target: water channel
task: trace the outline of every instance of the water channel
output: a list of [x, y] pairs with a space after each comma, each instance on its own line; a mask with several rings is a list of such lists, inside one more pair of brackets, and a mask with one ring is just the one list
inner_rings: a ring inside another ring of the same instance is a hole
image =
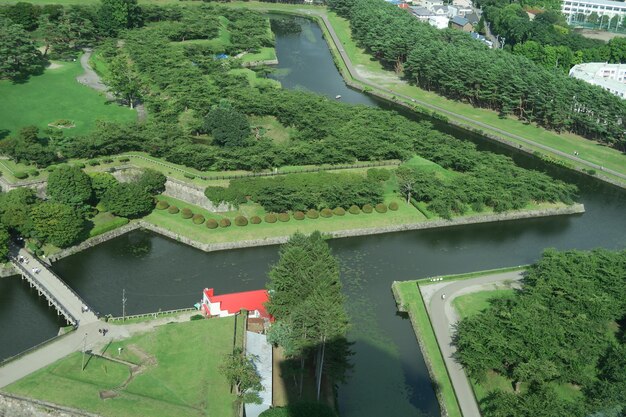
[[[447, 127], [447, 132], [476, 141], [481, 148], [510, 154], [520, 165], [549, 171], [552, 175], [577, 184], [587, 211], [584, 215], [527, 220], [331, 240], [330, 245], [342, 264], [342, 278], [353, 322], [349, 337], [354, 343], [351, 361], [354, 366], [347, 383], [339, 387], [339, 404], [342, 417], [439, 415], [438, 405], [418, 346], [409, 322], [397, 315], [390, 287], [392, 281], [531, 263], [537, 259], [544, 248], [575, 249], [605, 248], [622, 249], [626, 247], [626, 192], [554, 167], [549, 167], [534, 158], [511, 152], [463, 132]], [[126, 289], [128, 314], [190, 306], [200, 298], [202, 287], [214, 287], [219, 293], [262, 288], [268, 268], [277, 258], [277, 247], [265, 247], [210, 253], [205, 253], [150, 233], [137, 231], [55, 263], [54, 269], [101, 314], [121, 314], [122, 289]], [[277, 78], [288, 88], [301, 88], [358, 104], [377, 105], [376, 100], [345, 87], [316, 24], [302, 20], [303, 33], [277, 36], [276, 47], [280, 63]], [[18, 277], [0, 280], [0, 358], [7, 357], [56, 334], [61, 321]]]

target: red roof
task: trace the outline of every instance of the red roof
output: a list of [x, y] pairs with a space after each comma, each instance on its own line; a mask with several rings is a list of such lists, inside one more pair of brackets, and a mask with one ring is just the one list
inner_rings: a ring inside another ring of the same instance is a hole
[[205, 294], [211, 303], [220, 303], [220, 309], [228, 311], [230, 314], [234, 314], [243, 309], [251, 311], [258, 310], [261, 316], [266, 317], [270, 317], [265, 308], [264, 303], [269, 302], [269, 296], [267, 290], [259, 290], [219, 295], [214, 295], [213, 289], [204, 289]]

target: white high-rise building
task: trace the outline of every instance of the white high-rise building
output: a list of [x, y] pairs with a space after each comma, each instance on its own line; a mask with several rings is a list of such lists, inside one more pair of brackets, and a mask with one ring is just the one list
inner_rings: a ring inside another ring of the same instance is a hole
[[626, 3], [624, 2], [607, 0], [563, 0], [562, 5], [562, 12], [567, 18], [568, 22], [576, 21], [580, 21], [579, 15], [589, 16], [594, 12], [599, 16], [597, 17], [607, 16], [611, 19], [615, 16], [619, 16], [620, 22], [626, 14]]

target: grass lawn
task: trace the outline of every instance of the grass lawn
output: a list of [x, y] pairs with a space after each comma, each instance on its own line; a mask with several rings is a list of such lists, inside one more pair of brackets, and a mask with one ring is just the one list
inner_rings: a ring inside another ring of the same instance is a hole
[[89, 232], [89, 237], [93, 237], [99, 235], [127, 224], [130, 221], [126, 218], [116, 216], [109, 212], [102, 212], [97, 214], [94, 218], [90, 220], [92, 227]]
[[25, 84], [14, 84], [7, 80], [0, 81], [0, 126], [15, 133], [21, 128], [30, 125], [35, 125], [42, 129], [47, 128], [49, 123], [62, 119], [69, 119], [75, 124], [75, 128], [63, 129], [66, 136], [82, 135], [88, 133], [93, 127], [97, 119], [121, 122], [128, 122], [136, 120], [136, 111], [112, 103], [108, 103], [105, 96], [94, 90], [77, 82], [76, 77], [84, 72], [79, 61], [75, 62], [59, 62], [60, 67], [46, 70], [43, 75], [31, 77]]
[[420, 335], [423, 342], [423, 346], [426, 351], [424, 353], [430, 360], [434, 377], [433, 383], [436, 390], [440, 392], [447, 410], [450, 417], [461, 417], [461, 412], [440, 350], [433, 330], [420, 292], [416, 281], [395, 282], [394, 284], [401, 300], [395, 300], [402, 303], [401, 307], [403, 311], [409, 312], [414, 331]]
[[276, 60], [277, 58], [275, 50], [273, 47], [262, 47], [258, 53], [248, 53], [242, 56], [241, 59], [244, 63], [260, 61]]
[[498, 290], [483, 291], [460, 296], [454, 299], [452, 304], [462, 318], [469, 317], [487, 309], [491, 306], [490, 301], [497, 298], [513, 298], [515, 291], [514, 289], [496, 289]]
[[[144, 370], [134, 377], [125, 387], [115, 389], [126, 382], [130, 374], [128, 366], [99, 358], [91, 358], [84, 372], [81, 372], [81, 353], [75, 353], [7, 387], [6, 391], [87, 410], [104, 416], [119, 417], [143, 416], [160, 417], [183, 416], [233, 416], [233, 397], [229, 385], [219, 372], [218, 367], [224, 355], [232, 351], [233, 343], [234, 317], [220, 319], [202, 320], [159, 326], [154, 331], [134, 336], [112, 344], [108, 347], [107, 354], [118, 358], [118, 347], [122, 347], [121, 359], [145, 366]], [[104, 400], [99, 399], [99, 391], [116, 389], [118, 396]]]
[[273, 116], [251, 116], [247, 118], [253, 128], [258, 128], [260, 135], [270, 138], [275, 143], [286, 143], [292, 135], [296, 133], [296, 129], [284, 126]]
[[244, 75], [248, 80], [250, 85], [254, 87], [265, 88], [280, 88], [281, 86], [280, 82], [269, 78], [258, 77], [256, 73], [252, 70], [248, 68], [236, 68], [228, 71], [229, 74]]

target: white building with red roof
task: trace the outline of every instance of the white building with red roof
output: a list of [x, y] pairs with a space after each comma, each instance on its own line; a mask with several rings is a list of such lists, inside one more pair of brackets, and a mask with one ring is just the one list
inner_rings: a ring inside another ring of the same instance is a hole
[[264, 304], [269, 301], [269, 295], [267, 290], [257, 290], [219, 295], [215, 295], [213, 287], [210, 289], [204, 288], [202, 302], [200, 308], [205, 315], [213, 317], [225, 317], [234, 315], [238, 313], [243, 309], [247, 310], [249, 313], [248, 317], [253, 318], [262, 318], [273, 319], [266, 309]]

